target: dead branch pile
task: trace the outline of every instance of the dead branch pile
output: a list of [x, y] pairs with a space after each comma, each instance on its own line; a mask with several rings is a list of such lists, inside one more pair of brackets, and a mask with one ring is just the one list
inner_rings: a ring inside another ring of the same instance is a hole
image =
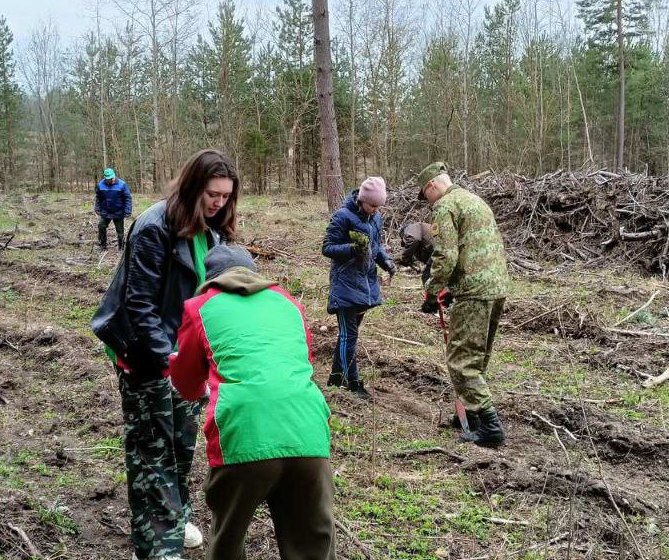
[[[499, 174], [488, 172], [468, 178], [462, 173], [453, 175], [453, 180], [483, 197], [494, 211], [512, 260], [530, 257], [539, 261], [568, 262], [581, 262], [593, 265], [616, 263], [667, 276], [669, 272], [669, 177], [654, 177], [624, 173], [614, 173], [602, 170], [591, 172], [571, 172], [561, 170], [533, 179], [507, 172]], [[430, 212], [426, 203], [418, 201], [416, 183], [412, 181], [389, 192], [385, 213], [387, 226], [395, 232], [410, 221], [430, 221]]]

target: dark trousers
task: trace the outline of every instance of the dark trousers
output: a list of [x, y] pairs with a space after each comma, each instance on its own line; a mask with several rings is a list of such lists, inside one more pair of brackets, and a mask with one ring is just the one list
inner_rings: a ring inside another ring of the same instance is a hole
[[132, 373], [119, 372], [119, 383], [125, 427], [125, 445], [128, 497], [131, 514], [131, 538], [137, 558], [141, 559], [181, 554], [183, 550], [184, 528], [191, 515], [191, 505], [189, 500], [188, 479], [193, 459], [198, 428], [200, 405], [183, 400], [173, 389], [167, 379], [137, 380]]
[[98, 239], [100, 247], [105, 248], [107, 247], [107, 229], [110, 221], [113, 221], [117, 233], [118, 249], [121, 250], [123, 246], [124, 232], [124, 218], [107, 218], [100, 216], [98, 226]]
[[258, 506], [267, 501], [274, 526], [281, 560], [336, 560], [334, 520], [332, 510], [334, 489], [329, 461], [323, 458], [288, 458], [259, 461], [218, 467], [210, 470], [205, 487], [206, 502], [213, 513], [207, 560], [246, 560], [244, 545], [245, 536]]
[[339, 328], [339, 335], [334, 355], [332, 367], [332, 373], [342, 373], [345, 382], [357, 381], [359, 377], [356, 359], [356, 350], [359, 328], [364, 316], [366, 309], [354, 308], [344, 308], [337, 310], [336, 314]]

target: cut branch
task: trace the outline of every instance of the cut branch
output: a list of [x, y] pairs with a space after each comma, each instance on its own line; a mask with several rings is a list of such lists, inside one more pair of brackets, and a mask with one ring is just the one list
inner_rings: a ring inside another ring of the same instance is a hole
[[663, 383], [669, 379], [669, 368], [667, 368], [662, 374], [651, 378], [644, 382], [643, 382], [642, 386], [645, 388], [651, 388], [659, 385]]
[[636, 315], [640, 312], [648, 307], [659, 293], [659, 290], [658, 290], [652, 294], [648, 301], [636, 310], [619, 321], [612, 327], [617, 327], [619, 326]]

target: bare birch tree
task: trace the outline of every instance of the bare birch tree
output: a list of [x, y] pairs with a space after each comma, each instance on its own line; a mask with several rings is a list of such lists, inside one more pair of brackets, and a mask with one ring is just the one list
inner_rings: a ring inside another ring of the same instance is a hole
[[176, 102], [176, 75], [170, 80], [166, 79], [162, 71], [162, 60], [165, 55], [165, 49], [169, 46], [172, 71], [175, 72], [176, 58], [183, 33], [188, 33], [193, 27], [190, 15], [198, 3], [181, 0], [112, 0], [116, 6], [136, 27], [147, 39], [150, 52], [149, 71], [152, 103], [153, 139], [153, 175], [154, 189], [158, 190], [167, 178], [168, 170], [176, 164], [167, 158], [165, 152], [166, 143], [162, 129], [163, 104], [169, 87], [172, 101]]
[[47, 168], [42, 173], [42, 178], [52, 190], [60, 187], [60, 175], [59, 148], [56, 131], [56, 110], [62, 84], [63, 66], [59, 35], [53, 23], [50, 21], [42, 24], [32, 32], [26, 49], [23, 56], [21, 67], [24, 80], [37, 105], [38, 117], [40, 128], [41, 144], [44, 154]]

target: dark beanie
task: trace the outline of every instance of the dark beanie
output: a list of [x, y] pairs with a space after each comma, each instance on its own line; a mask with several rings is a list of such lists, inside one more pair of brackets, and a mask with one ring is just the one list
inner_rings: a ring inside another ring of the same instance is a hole
[[219, 275], [233, 267], [243, 267], [255, 272], [257, 271], [256, 266], [251, 254], [243, 247], [239, 245], [233, 245], [219, 244], [208, 251], [205, 261], [206, 273], [206, 280], [209, 280]]

